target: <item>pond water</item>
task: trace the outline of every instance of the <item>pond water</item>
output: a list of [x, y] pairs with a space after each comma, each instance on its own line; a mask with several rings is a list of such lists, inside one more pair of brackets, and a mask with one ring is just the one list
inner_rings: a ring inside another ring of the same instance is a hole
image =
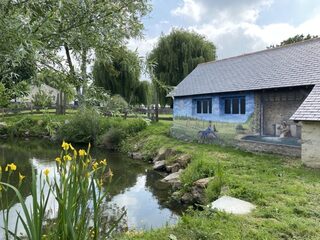
[[[153, 228], [157, 228], [169, 224], [175, 224], [181, 211], [179, 207], [172, 204], [168, 201], [169, 197], [169, 190], [167, 185], [159, 181], [162, 177], [160, 174], [150, 169], [149, 164], [130, 159], [126, 155], [118, 153], [105, 151], [94, 147], [91, 152], [92, 157], [96, 159], [107, 159], [108, 163], [114, 174], [113, 180], [109, 188], [109, 195], [106, 201], [106, 214], [111, 215], [120, 215], [124, 210], [126, 213], [121, 224], [121, 229], [125, 230], [130, 229], [145, 230]], [[9, 163], [15, 163], [18, 167], [17, 172], [23, 173], [26, 177], [21, 189], [22, 195], [26, 198], [26, 202], [31, 202], [30, 189], [32, 168], [36, 170], [38, 182], [40, 172], [47, 168], [51, 169], [49, 177], [54, 174], [56, 166], [54, 159], [60, 154], [60, 146], [46, 141], [33, 140], [31, 141], [12, 141], [0, 142], [0, 163], [2, 167]], [[10, 212], [11, 218], [9, 224], [14, 228], [16, 216], [16, 211], [21, 209], [20, 205], [14, 195], [15, 194], [8, 195], [9, 201], [13, 201], [14, 206]], [[55, 215], [56, 202], [53, 197], [49, 201], [50, 211], [48, 215], [49, 218]], [[2, 203], [0, 206], [0, 227], [3, 227], [2, 212], [5, 208]], [[11, 177], [10, 183], [17, 185], [18, 181], [17, 173]], [[2, 181], [6, 179], [6, 172], [3, 172]]]

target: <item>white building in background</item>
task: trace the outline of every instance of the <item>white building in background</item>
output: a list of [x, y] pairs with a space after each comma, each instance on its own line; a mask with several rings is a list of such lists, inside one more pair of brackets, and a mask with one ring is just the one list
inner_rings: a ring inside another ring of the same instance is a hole
[[32, 85], [30, 85], [30, 90], [28, 95], [22, 98], [13, 99], [12, 102], [25, 103], [31, 103], [34, 98], [35, 95], [41, 91], [45, 92], [47, 95], [51, 96], [52, 100], [53, 105], [54, 104], [56, 103], [57, 95], [59, 92], [60, 91], [50, 86], [45, 84], [41, 84], [40, 86]]

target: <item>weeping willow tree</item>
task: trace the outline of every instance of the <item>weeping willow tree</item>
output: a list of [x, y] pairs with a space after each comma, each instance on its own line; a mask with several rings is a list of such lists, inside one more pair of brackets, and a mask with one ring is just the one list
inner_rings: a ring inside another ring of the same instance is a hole
[[149, 85], [147, 83], [139, 81], [141, 70], [141, 62], [136, 52], [131, 51], [124, 47], [114, 51], [112, 54], [112, 60], [105, 59], [104, 56], [98, 56], [98, 57], [94, 64], [93, 71], [94, 84], [99, 87], [101, 87], [110, 92], [112, 95], [117, 94], [121, 95], [129, 104], [143, 103], [146, 104]]
[[153, 70], [154, 74], [158, 81], [156, 89], [160, 104], [170, 103], [170, 99], [166, 98], [168, 88], [162, 87], [163, 86], [175, 86], [181, 82], [199, 63], [216, 60], [216, 48], [214, 44], [205, 39], [205, 37], [196, 33], [180, 29], [174, 29], [169, 35], [161, 37], [158, 43], [147, 58], [148, 62], [154, 62], [155, 64]]

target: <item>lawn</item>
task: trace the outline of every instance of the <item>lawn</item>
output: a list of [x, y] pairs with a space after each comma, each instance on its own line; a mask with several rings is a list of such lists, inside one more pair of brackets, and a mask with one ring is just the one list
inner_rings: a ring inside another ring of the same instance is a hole
[[[245, 216], [236, 216], [207, 210], [203, 211], [191, 210], [184, 215], [176, 226], [164, 228], [147, 232], [130, 232], [118, 238], [125, 239], [155, 239], [159, 240], [176, 239], [190, 240], [199, 239], [320, 239], [320, 170], [309, 169], [303, 166], [299, 160], [274, 155], [249, 153], [232, 148], [215, 145], [203, 145], [196, 143], [186, 143], [169, 136], [170, 123], [160, 122], [150, 126], [131, 139], [125, 146], [126, 150], [134, 146], [141, 146], [140, 150], [146, 154], [152, 155], [161, 147], [173, 148], [179, 151], [191, 154], [193, 158], [186, 172], [197, 171], [195, 166], [202, 165], [215, 172], [218, 164], [223, 169], [223, 186], [221, 195], [228, 195], [252, 202], [258, 207], [252, 214]], [[191, 183], [191, 179], [185, 176], [182, 182], [187, 185]]]

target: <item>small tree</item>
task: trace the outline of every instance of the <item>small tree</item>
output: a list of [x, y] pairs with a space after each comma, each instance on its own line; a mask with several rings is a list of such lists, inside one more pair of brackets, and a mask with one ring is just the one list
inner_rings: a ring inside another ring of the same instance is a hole
[[50, 107], [52, 104], [52, 100], [51, 96], [44, 91], [43, 90], [39, 90], [33, 97], [31, 103], [36, 107], [43, 108]]
[[279, 44], [275, 45], [271, 45], [268, 47], [266, 48], [274, 48], [287, 45], [303, 41], [315, 38], [319, 38], [318, 37], [317, 35], [310, 36], [312, 35], [309, 34], [305, 36], [302, 34], [298, 34], [293, 37], [291, 37], [283, 41]]

